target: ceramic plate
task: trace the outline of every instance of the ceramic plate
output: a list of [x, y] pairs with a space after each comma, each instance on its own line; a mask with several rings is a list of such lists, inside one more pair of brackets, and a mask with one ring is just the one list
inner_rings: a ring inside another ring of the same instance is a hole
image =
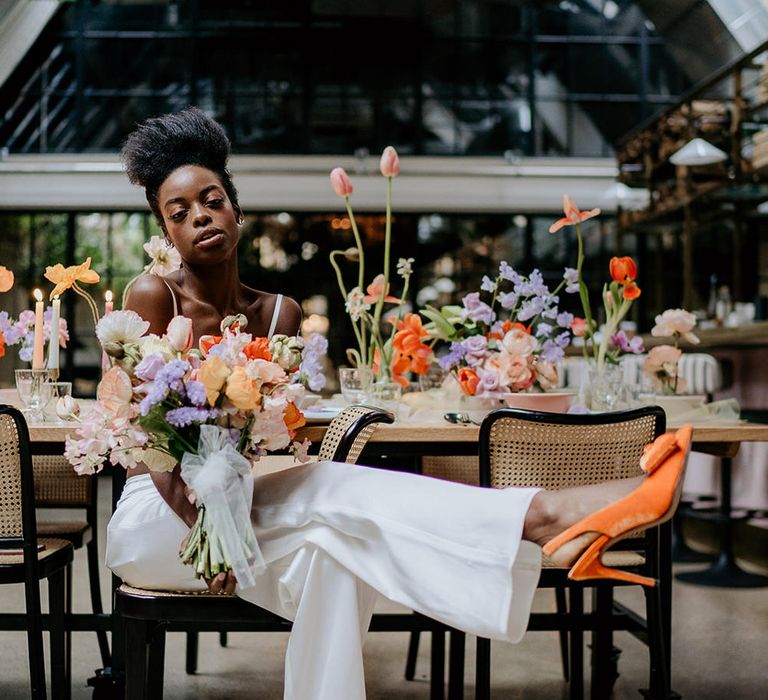
[[302, 411], [305, 417], [308, 422], [327, 422], [331, 420], [343, 410], [341, 407], [312, 407]]

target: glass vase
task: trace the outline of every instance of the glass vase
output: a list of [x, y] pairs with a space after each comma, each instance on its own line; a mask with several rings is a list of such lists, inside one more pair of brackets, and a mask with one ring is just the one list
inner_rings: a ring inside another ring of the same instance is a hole
[[624, 367], [619, 364], [606, 364], [600, 365], [592, 364], [588, 367], [586, 388], [584, 386], [584, 401], [587, 408], [592, 411], [601, 412], [618, 410], [626, 406], [626, 389], [624, 379]]

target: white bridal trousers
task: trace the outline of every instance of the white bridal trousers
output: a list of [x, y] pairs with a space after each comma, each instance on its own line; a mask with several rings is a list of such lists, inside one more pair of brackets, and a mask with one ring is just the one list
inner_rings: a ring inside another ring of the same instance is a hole
[[[521, 539], [525, 516], [536, 489], [484, 489], [422, 476], [332, 462], [320, 462], [255, 477], [252, 517], [255, 534], [268, 567], [251, 588], [237, 591], [240, 597], [294, 621], [285, 657], [285, 700], [363, 700], [365, 696], [362, 648], [376, 598], [379, 594], [437, 620], [475, 635], [515, 642], [524, 634], [540, 570], [540, 547]], [[159, 495], [149, 475], [130, 477], [108, 527], [106, 563], [125, 583], [140, 588], [171, 590], [197, 590], [206, 588], [178, 558], [179, 546], [189, 529]]]

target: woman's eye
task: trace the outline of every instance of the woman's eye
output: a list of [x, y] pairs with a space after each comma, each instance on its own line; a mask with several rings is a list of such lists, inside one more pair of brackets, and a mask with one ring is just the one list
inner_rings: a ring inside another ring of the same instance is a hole
[[214, 208], [217, 208], [223, 205], [223, 199], [219, 198], [215, 199], [209, 200], [206, 202], [206, 206]]
[[171, 220], [175, 221], [176, 222], [181, 221], [184, 217], [186, 212], [184, 210], [180, 210], [170, 215]]

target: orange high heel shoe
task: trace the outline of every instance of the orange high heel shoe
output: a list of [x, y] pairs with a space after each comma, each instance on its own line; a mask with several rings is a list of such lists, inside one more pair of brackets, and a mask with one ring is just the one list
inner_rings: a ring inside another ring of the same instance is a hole
[[602, 553], [614, 544], [636, 530], [661, 524], [672, 517], [679, 502], [692, 436], [692, 425], [685, 425], [673, 433], [663, 434], [647, 446], [640, 461], [640, 468], [648, 475], [638, 488], [626, 496], [588, 516], [567, 529], [544, 546], [542, 551], [549, 556], [555, 554], [559, 548], [578, 537], [590, 533], [597, 533], [598, 537], [581, 554], [567, 574], [571, 580], [602, 579], [611, 579], [649, 586], [656, 586], [656, 580], [629, 572], [605, 567], [600, 560]]

